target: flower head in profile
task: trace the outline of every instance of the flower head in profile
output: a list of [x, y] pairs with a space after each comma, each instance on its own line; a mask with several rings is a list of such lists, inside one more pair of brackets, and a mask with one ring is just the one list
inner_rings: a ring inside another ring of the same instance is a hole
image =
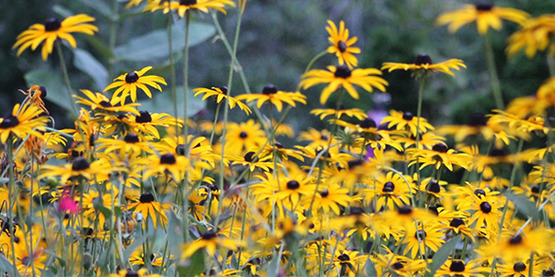
[[98, 92], [95, 93], [89, 90], [83, 89], [81, 91], [87, 98], [83, 97], [74, 95], [72, 96], [77, 99], [76, 103], [84, 105], [89, 106], [91, 110], [99, 112], [109, 113], [126, 112], [134, 114], [139, 115], [139, 113], [135, 107], [140, 105], [136, 103], [123, 104], [119, 105], [121, 102], [121, 97], [114, 96], [110, 99], [103, 94]]
[[159, 0], [150, 2], [144, 10], [154, 11], [162, 9], [165, 14], [171, 11], [177, 11], [180, 17], [184, 17], [186, 12], [193, 10], [197, 10], [202, 12], [207, 13], [212, 9], [217, 10], [223, 13], [226, 13], [225, 7], [230, 6], [234, 7], [235, 3], [230, 0], [191, 0], [169, 1], [163, 1], [163, 3]]
[[224, 87], [213, 87], [209, 89], [207, 88], [199, 88], [193, 89], [194, 94], [195, 98], [196, 96], [204, 94], [202, 98], [203, 101], [209, 97], [215, 96], [217, 103], [221, 103], [223, 99], [228, 99], [230, 109], [238, 107], [243, 110], [248, 116], [251, 112], [250, 108], [245, 104], [233, 97], [228, 95], [228, 91], [227, 87], [223, 86]]
[[320, 97], [320, 103], [324, 104], [332, 93], [336, 91], [340, 88], [344, 88], [354, 99], [359, 99], [359, 95], [354, 85], [362, 87], [365, 91], [372, 92], [374, 87], [385, 93], [388, 82], [376, 75], [382, 75], [381, 71], [373, 68], [361, 69], [351, 69], [344, 65], [340, 66], [328, 66], [326, 70], [314, 69], [316, 70], [311, 70], [303, 75], [303, 79], [300, 84], [303, 89], [307, 89], [313, 86], [324, 83], [328, 84], [326, 88], [324, 88]]
[[500, 30], [502, 26], [502, 19], [504, 19], [521, 24], [530, 16], [526, 13], [517, 9], [504, 7], [496, 7], [492, 2], [482, 2], [474, 5], [470, 4], [465, 6], [459, 10], [442, 14], [437, 20], [437, 24], [442, 25], [449, 25], [448, 30], [453, 33], [463, 26], [476, 21], [478, 31], [481, 35], [485, 35], [488, 31], [490, 27], [496, 30]]
[[41, 54], [43, 60], [47, 60], [48, 55], [52, 53], [54, 43], [58, 38], [66, 40], [73, 48], [77, 47], [75, 39], [71, 33], [78, 32], [93, 35], [98, 29], [97, 27], [88, 23], [95, 20], [94, 18], [84, 14], [79, 14], [77, 15], [68, 17], [62, 21], [56, 18], [50, 18], [46, 20], [44, 24], [34, 24], [18, 36], [13, 48], [19, 48], [17, 52], [18, 57], [25, 49], [30, 47], [34, 51], [44, 41], [45, 43], [42, 48]]
[[144, 74], [152, 68], [152, 66], [148, 66], [138, 71], [133, 71], [119, 76], [113, 80], [114, 82], [106, 87], [103, 92], [105, 92], [111, 89], [117, 88], [114, 93], [113, 97], [120, 97], [122, 106], [125, 102], [125, 99], [130, 95], [132, 102], [136, 102], [137, 94], [137, 90], [141, 90], [150, 98], [152, 98], [152, 94], [148, 86], [152, 87], [162, 92], [161, 84], [167, 85], [166, 81], [162, 77], [154, 75], [150, 75], [146, 76]]
[[413, 63], [405, 63], [385, 62], [382, 66], [382, 71], [387, 69], [389, 73], [390, 72], [396, 70], [403, 70], [407, 71], [409, 70], [413, 71], [413, 77], [418, 78], [424, 77], [433, 72], [441, 72], [449, 75], [454, 76], [454, 73], [450, 70], [459, 70], [462, 66], [462, 68], [466, 68], [466, 66], [461, 59], [450, 59], [446, 61], [439, 63], [433, 63], [431, 57], [425, 54], [421, 54], [416, 57]]
[[351, 69], [358, 65], [358, 59], [352, 54], [358, 54], [362, 51], [358, 48], [352, 46], [357, 42], [357, 37], [349, 38], [349, 30], [345, 28], [345, 24], [343, 20], [339, 24], [339, 29], [332, 20], [328, 20], [328, 26], [325, 27], [329, 35], [328, 39], [331, 44], [327, 50], [328, 53], [337, 55], [338, 61], [340, 66], [345, 64]]
[[0, 126], [0, 141], [5, 144], [10, 134], [12, 134], [19, 138], [24, 138], [28, 135], [32, 135], [40, 138], [43, 135], [37, 130], [43, 130], [49, 120], [48, 118], [41, 115], [43, 111], [38, 107], [28, 104], [23, 105], [17, 104], [13, 109], [11, 114], [1, 119]]
[[306, 96], [305, 96], [299, 92], [287, 92], [279, 90], [276, 86], [270, 84], [270, 85], [265, 86], [260, 94], [245, 94], [237, 96], [237, 100], [244, 100], [249, 103], [257, 100], [257, 107], [260, 108], [263, 104], [267, 102], [272, 105], [274, 105], [279, 112], [281, 112], [283, 107], [283, 103], [289, 104], [290, 106], [295, 107], [297, 103], [306, 104]]
[[527, 57], [531, 58], [539, 51], [548, 50], [551, 57], [555, 56], [555, 43], [552, 39], [555, 34], [555, 14], [551, 14], [547, 15], [543, 15], [537, 18], [533, 18], [528, 20], [523, 23], [522, 29], [516, 32], [509, 37], [509, 45], [507, 48], [507, 52], [510, 57], [514, 56], [518, 52], [523, 49]]
[[243, 243], [239, 240], [227, 238], [217, 233], [212, 230], [208, 230], [208, 231], [201, 235], [197, 240], [183, 246], [184, 252], [183, 250], [182, 257], [184, 258], [188, 258], [198, 250], [201, 249], [205, 249], [210, 256], [213, 256], [218, 248], [222, 248], [230, 250], [237, 250]]

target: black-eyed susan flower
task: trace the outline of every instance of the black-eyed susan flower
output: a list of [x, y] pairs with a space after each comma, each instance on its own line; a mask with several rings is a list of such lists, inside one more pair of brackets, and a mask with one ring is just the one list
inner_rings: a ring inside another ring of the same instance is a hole
[[232, 165], [241, 165], [249, 168], [251, 172], [258, 168], [264, 171], [271, 171], [273, 167], [274, 163], [267, 160], [271, 159], [271, 156], [266, 156], [259, 158], [254, 151], [248, 151], [243, 157], [237, 156], [232, 156], [228, 158], [232, 163]]
[[154, 155], [144, 158], [138, 162], [141, 166], [144, 171], [144, 178], [148, 178], [152, 176], [169, 174], [176, 182], [180, 182], [184, 177], [185, 171], [189, 169], [189, 160], [185, 156], [175, 155], [171, 153], [165, 153], [159, 156]]
[[446, 261], [436, 272], [437, 276], [453, 276], [467, 277], [482, 276], [481, 272], [482, 273], [489, 272], [488, 269], [490, 268], [482, 268], [478, 261], [473, 260], [466, 262], [464, 260], [456, 259], [447, 259]]
[[62, 21], [56, 18], [48, 18], [44, 24], [34, 24], [27, 30], [18, 35], [17, 40], [13, 47], [14, 48], [19, 48], [17, 52], [18, 57], [25, 49], [30, 48], [34, 50], [44, 41], [45, 43], [42, 48], [42, 59], [47, 60], [48, 55], [52, 53], [54, 42], [59, 38], [67, 41], [73, 48], [77, 47], [75, 39], [71, 33], [78, 32], [93, 35], [98, 29], [97, 27], [89, 23], [95, 20], [94, 18], [84, 14], [80, 14], [68, 17]]
[[[337, 251], [334, 257], [329, 257], [326, 262], [329, 266], [333, 266], [335, 270], [340, 272], [339, 276], [355, 276], [358, 268], [362, 267], [368, 258], [368, 256], [363, 254], [358, 251], [347, 250]], [[330, 256], [330, 254], [326, 253]]]
[[182, 126], [183, 122], [181, 119], [177, 119], [174, 117], [166, 113], [151, 113], [148, 111], [139, 111], [138, 114], [129, 116], [130, 125], [131, 129], [132, 129], [145, 135], [153, 136], [158, 139], [160, 138], [160, 133], [157, 128], [164, 127], [168, 127], [177, 125], [178, 127]]
[[50, 120], [46, 117], [40, 115], [44, 112], [40, 108], [29, 104], [24, 105], [16, 104], [13, 109], [11, 114], [3, 118], [0, 124], [0, 141], [5, 144], [11, 134], [18, 138], [24, 138], [28, 135], [32, 135], [40, 138], [42, 135], [39, 131], [43, 131], [49, 121]]
[[118, 153], [121, 157], [128, 158], [134, 158], [138, 156], [143, 152], [152, 154], [155, 152], [151, 147], [150, 143], [141, 139], [137, 134], [132, 133], [128, 133], [120, 139], [110, 138], [99, 138], [98, 143], [97, 150], [103, 150], [106, 152], [111, 152]]
[[543, 276], [547, 275], [542, 275], [542, 271], [539, 266], [538, 262], [533, 261], [532, 275], [530, 275], [530, 260], [527, 261], [524, 260], [520, 261], [510, 262], [499, 264], [498, 269], [501, 274], [500, 276], [505, 277], [522, 277]]
[[395, 254], [390, 252], [388, 248], [385, 250], [389, 252], [386, 254], [378, 254], [375, 258], [373, 257], [371, 258], [375, 265], [377, 270], [378, 276], [417, 276], [425, 271], [426, 267], [426, 262], [421, 259], [411, 259], [407, 257]]
[[427, 55], [418, 55], [412, 64], [405, 63], [385, 62], [382, 66], [381, 70], [388, 70], [388, 73], [392, 71], [397, 70], [413, 71], [413, 77], [419, 78], [427, 75], [434, 72], [441, 72], [449, 75], [454, 76], [453, 70], [458, 70], [461, 68], [466, 68], [466, 66], [461, 59], [450, 59], [446, 61], [439, 63], [433, 63], [431, 57]]
[[230, 0], [182, 0], [178, 1], [163, 1], [163, 3], [159, 3], [162, 1], [154, 1], [145, 7], [145, 11], [146, 10], [154, 11], [162, 9], [164, 13], [176, 10], [180, 17], [184, 17], [186, 12], [191, 11], [197, 10], [202, 12], [207, 13], [211, 10], [217, 10], [223, 13], [226, 13], [225, 7], [228, 6], [234, 7], [235, 3]]
[[377, 75], [383, 75], [380, 70], [372, 68], [362, 69], [351, 69], [343, 64], [342, 66], [328, 66], [326, 70], [315, 69], [308, 72], [302, 76], [303, 80], [299, 83], [303, 90], [319, 84], [326, 83], [328, 84], [321, 94], [319, 103], [324, 104], [332, 93], [338, 89], [343, 88], [355, 99], [359, 99], [359, 95], [354, 85], [362, 87], [365, 91], [372, 92], [374, 87], [385, 93], [388, 82]]
[[324, 120], [326, 117], [330, 117], [331, 116], [337, 118], [335, 119], [340, 119], [341, 117], [346, 116], [351, 118], [355, 118], [359, 120], [362, 120], [367, 117], [367, 113], [362, 110], [357, 108], [346, 109], [348, 108], [341, 108], [337, 110], [335, 109], [314, 109], [310, 111], [310, 113], [319, 116], [320, 120]]
[[221, 248], [234, 251], [238, 249], [242, 245], [241, 241], [235, 239], [227, 238], [217, 233], [212, 230], [209, 230], [200, 236], [197, 240], [187, 244], [183, 246], [182, 258], [188, 258], [200, 249], [205, 249], [207, 253], [211, 256], [213, 256], [218, 248]]
[[446, 145], [442, 143], [438, 143], [431, 148], [433, 149], [408, 149], [406, 153], [411, 154], [412, 160], [409, 164], [409, 166], [421, 164], [420, 167], [421, 170], [428, 166], [433, 166], [437, 170], [443, 167], [447, 168], [450, 172], [454, 170], [454, 165], [465, 168], [468, 166], [467, 162], [468, 160], [466, 154], [462, 153], [458, 153], [453, 149], [449, 149]]
[[160, 277], [163, 275], [155, 274], [148, 274], [148, 272], [147, 268], [143, 268], [136, 270], [136, 271], [132, 269], [123, 269], [119, 270], [117, 274], [110, 274], [109, 277], [127, 277], [131, 276], [144, 277]]
[[306, 104], [306, 96], [305, 96], [299, 92], [287, 92], [279, 90], [276, 86], [272, 85], [268, 85], [263, 88], [262, 93], [258, 94], [243, 94], [236, 97], [239, 100], [244, 100], [249, 103], [255, 101], [257, 102], [257, 107], [261, 108], [263, 104], [267, 102], [272, 105], [275, 106], [279, 113], [281, 112], [283, 107], [283, 103], [289, 104], [290, 106], [295, 107], [297, 103]]
[[[132, 203], [129, 205], [128, 209], [143, 215], [145, 219], [149, 219], [152, 220], [153, 226], [158, 229], [158, 225], [157, 223], [159, 219], [162, 226], [165, 226], [167, 222], [167, 217], [165, 211], [169, 206], [168, 204], [164, 204], [157, 202], [152, 194], [146, 191], [137, 198], [132, 199]], [[147, 226], [143, 226], [144, 229]]]
[[90, 107], [91, 110], [96, 111], [116, 113], [121, 112], [126, 112], [139, 115], [139, 113], [135, 108], [140, 105], [137, 103], [130, 103], [126, 104], [122, 102], [122, 99], [114, 94], [111, 99], [101, 93], [97, 92], [96, 93], [85, 89], [80, 90], [87, 98], [79, 96], [74, 95], [73, 97], [79, 99], [75, 102]]
[[89, 180], [95, 177], [99, 180], [106, 180], [110, 172], [120, 170], [120, 168], [110, 164], [110, 162], [105, 159], [100, 159], [90, 162], [86, 159], [82, 157], [78, 157], [73, 159], [72, 163], [62, 166], [46, 165], [42, 166], [39, 178], [54, 177], [60, 177], [62, 185], [70, 179], [81, 177]]
[[555, 14], [547, 14], [535, 18], [529, 19], [522, 23], [522, 28], [509, 37], [509, 45], [506, 50], [508, 55], [511, 57], [524, 48], [524, 52], [528, 58], [532, 58], [538, 51], [543, 51], [547, 49], [550, 56], [555, 55], [555, 43], [553, 43], [552, 38], [555, 33]]
[[27, 91], [21, 90], [18, 91], [27, 96], [23, 103], [28, 102], [32, 105], [36, 106], [40, 108], [47, 114], [49, 114], [49, 112], [46, 107], [44, 103], [44, 99], [45, 99], [47, 95], [47, 91], [45, 87], [43, 86], [41, 86], [35, 85], [30, 87]]
[[152, 98], [152, 94], [149, 88], [149, 86], [160, 91], [162, 91], [160, 84], [167, 85], [166, 81], [162, 77], [154, 75], [149, 75], [145, 76], [144, 74], [150, 70], [153, 66], [148, 66], [138, 71], [132, 71], [125, 74], [119, 76], [113, 80], [113, 82], [104, 89], [104, 92], [116, 88], [113, 97], [117, 97], [121, 95], [120, 99], [121, 99], [122, 106], [129, 95], [132, 102], [136, 102], [137, 95], [137, 91], [140, 90], [144, 92], [149, 98]]
[[[329, 214], [331, 210], [335, 215], [339, 215], [341, 208], [347, 207], [351, 201], [351, 197], [348, 195], [350, 191], [346, 188], [342, 188], [339, 184], [330, 184], [319, 188], [318, 191], [314, 197], [313, 209], [313, 213], [316, 214], [321, 210], [326, 214]], [[311, 200], [306, 199], [308, 204], [310, 204]]]
[[266, 140], [265, 134], [260, 125], [253, 120], [249, 120], [240, 124], [230, 122], [227, 127], [228, 129], [225, 136], [226, 142], [226, 153], [241, 155], [244, 150], [259, 149], [263, 145]]
[[500, 210], [502, 206], [501, 199], [499, 199], [499, 196], [490, 196], [483, 194], [480, 192], [474, 192], [473, 196], [462, 199], [461, 198], [461, 202], [457, 205], [457, 209], [463, 211], [467, 211], [471, 213], [468, 223], [472, 225], [475, 221], [478, 227], [487, 226], [488, 229], [496, 231], [498, 230], [498, 222], [501, 216], [501, 212]]
[[516, 23], [521, 24], [530, 16], [527, 13], [514, 8], [500, 7], [495, 6], [492, 2], [481, 2], [474, 5], [470, 4], [466, 5], [461, 9], [456, 11], [444, 13], [437, 20], [437, 24], [442, 25], [449, 25], [448, 30], [453, 33], [463, 26], [476, 21], [477, 28], [480, 35], [485, 35], [488, 31], [490, 27], [496, 30], [500, 30], [502, 26], [502, 19], [511, 21]]
[[381, 210], [387, 207], [390, 211], [395, 207], [401, 207], [410, 204], [410, 184], [407, 184], [401, 176], [392, 172], [388, 172], [387, 174], [377, 177], [375, 181], [369, 184], [375, 184], [375, 188], [365, 190], [365, 201], [368, 202], [373, 201], [375, 198], [377, 201], [375, 205], [377, 210]]
[[353, 37], [349, 38], [349, 30], [345, 28], [345, 24], [343, 20], [339, 22], [339, 29], [332, 20], [328, 20], [328, 26], [325, 27], [329, 35], [328, 39], [331, 44], [327, 50], [328, 53], [337, 55], [338, 61], [340, 66], [345, 64], [351, 69], [358, 65], [358, 59], [352, 54], [358, 54], [361, 52], [359, 48], [352, 46], [357, 42], [357, 37]]
[[418, 132], [425, 133], [431, 130], [434, 130], [434, 127], [424, 118], [419, 118], [415, 116], [409, 112], [404, 112], [404, 113], [392, 110], [391, 110], [389, 115], [382, 120], [382, 124], [387, 124], [387, 128], [394, 128], [397, 130], [401, 130], [408, 131], [412, 136], [416, 137]]
[[216, 103], [220, 103], [223, 99], [228, 99], [230, 109], [232, 109], [236, 106], [243, 110], [248, 116], [251, 112], [250, 108], [246, 105], [232, 96], [228, 95], [227, 87], [212, 87], [211, 89], [205, 88], [199, 88], [193, 89], [194, 95], [195, 97], [199, 95], [203, 95], [202, 100], [206, 100], [208, 97], [215, 96], [216, 100]]

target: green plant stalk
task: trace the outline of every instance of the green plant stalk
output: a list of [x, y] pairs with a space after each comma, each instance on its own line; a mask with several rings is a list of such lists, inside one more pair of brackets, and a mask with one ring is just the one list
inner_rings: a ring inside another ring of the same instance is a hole
[[60, 41], [56, 39], [56, 43], [55, 43], [59, 60], [63, 75], [66, 88], [68, 96], [68, 101], [70, 101], [71, 106], [75, 116], [78, 116], [78, 111], [76, 106], [73, 100], [72, 90], [67, 70], [64, 59]]
[[555, 54], [553, 55], [548, 52], [546, 55], [546, 58], [550, 74], [550, 76], [555, 76]]
[[168, 23], [167, 30], [169, 55], [170, 77], [170, 83], [171, 81], [170, 87], [171, 95], [172, 95], [174, 115], [176, 120], [175, 124], [176, 134], [176, 138], [178, 143], [179, 134], [178, 117], [177, 97], [176, 86], [176, 78], [175, 63], [173, 55], [173, 44], [172, 46], [173, 40], [172, 28], [173, 22], [173, 14], [168, 12]]
[[184, 105], [184, 121], [183, 130], [185, 142], [187, 141], [188, 133], [188, 127], [187, 123], [188, 115], [188, 79], [189, 57], [189, 38], [190, 16], [191, 18], [190, 12], [187, 12], [185, 22], [185, 42], [183, 62], [184, 66], [184, 83], [183, 87]]
[[[224, 118], [222, 134], [222, 143], [221, 152], [220, 169], [219, 184], [220, 196], [222, 200], [225, 198], [224, 185], [224, 170], [225, 166], [224, 159], [225, 156], [226, 132], [228, 120], [229, 108], [229, 99], [230, 98], [226, 97], [224, 107]], [[234, 69], [235, 59], [236, 56], [241, 24], [242, 18], [242, 13], [239, 13], [237, 19], [232, 55], [228, 77], [227, 89], [227, 95], [229, 96], [232, 89], [232, 85]], [[224, 201], [219, 201], [218, 206], [217, 214], [214, 223], [215, 228], [217, 228], [220, 219], [222, 202]]]
[[7, 142], [8, 168], [9, 174], [8, 193], [9, 197], [8, 202], [8, 215], [10, 238], [11, 247], [12, 251], [11, 251], [13, 270], [14, 276], [18, 276], [18, 270], [16, 264], [16, 260], [14, 239], [14, 231], [12, 226], [14, 226], [13, 209], [13, 200], [15, 197], [13, 189], [15, 185], [13, 170], [13, 162], [14, 164], [13, 155], [13, 138], [11, 134], [9, 134]]
[[113, 67], [116, 62], [114, 51], [116, 43], [117, 33], [117, 29], [120, 17], [118, 13], [119, 9], [119, 0], [113, 0], [112, 5], [112, 13], [110, 17], [110, 21], [111, 23], [110, 27], [109, 42], [109, 46], [110, 58], [108, 62], [108, 71], [109, 73], [108, 78], [113, 75]]
[[[421, 134], [420, 128], [421, 116], [423, 97], [423, 94], [425, 82], [425, 77], [421, 77], [419, 84], [418, 94], [417, 111], [417, 125], [416, 144], [415, 146], [417, 150], [418, 150], [420, 146]], [[420, 168], [419, 162], [419, 158], [417, 157], [416, 167], [417, 177], [417, 187], [419, 187], [421, 183]], [[420, 199], [419, 198], [419, 207], [421, 203]], [[410, 186], [409, 185], [409, 190], [411, 190]], [[414, 197], [412, 201], [415, 201]]]
[[484, 36], [485, 42], [486, 56], [488, 68], [490, 75], [492, 91], [495, 101], [497, 109], [503, 110], [504, 106], [501, 88], [501, 86], [496, 68], [494, 54], [490, 38], [489, 33]]

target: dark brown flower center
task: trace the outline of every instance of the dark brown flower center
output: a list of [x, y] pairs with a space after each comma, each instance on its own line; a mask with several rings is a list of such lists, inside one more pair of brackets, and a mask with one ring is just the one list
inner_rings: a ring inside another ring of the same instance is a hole
[[344, 253], [338, 256], [338, 260], [343, 261], [349, 261], [350, 259], [350, 257], [346, 254]]
[[484, 126], [488, 125], [487, 124], [488, 118], [482, 113], [475, 112], [477, 113], [473, 113], [468, 117], [467, 124], [467, 125], [475, 127]]
[[24, 257], [21, 261], [21, 263], [27, 266], [31, 265], [32, 258], [28, 257]]
[[90, 164], [89, 163], [85, 158], [81, 157], [78, 157], [74, 159], [72, 163], [72, 171], [81, 171], [90, 168]]
[[349, 214], [352, 215], [360, 215], [365, 213], [363, 209], [360, 207], [351, 207], [350, 212]]
[[43, 99], [45, 99], [47, 95], [47, 91], [45, 87], [43, 86], [39, 86], [39, 89], [41, 93], [40, 96]]
[[448, 151], [448, 147], [445, 144], [441, 143], [437, 143], [439, 144], [435, 144], [432, 148], [433, 151], [442, 153], [446, 153]]
[[509, 240], [509, 244], [513, 245], [517, 245], [521, 243], [522, 243], [523, 238], [522, 237], [519, 233], [518, 235], [514, 236]]
[[347, 66], [343, 65], [339, 66], [338, 65], [334, 74], [335, 77], [339, 78], [343, 78], [345, 79], [350, 77], [351, 75], [351, 71]]
[[503, 157], [507, 155], [506, 151], [502, 148], [495, 148], [490, 151], [489, 156], [494, 157]]
[[486, 214], [491, 212], [492, 208], [491, 204], [487, 202], [482, 202], [480, 205], [480, 209], [483, 213], [487, 213]]
[[486, 196], [486, 192], [482, 189], [476, 189], [474, 192], [475, 195], [478, 196]]
[[148, 123], [152, 122], [152, 118], [151, 114], [147, 111], [139, 111], [140, 115], [135, 118], [135, 121], [138, 123]]
[[524, 263], [520, 262], [514, 264], [513, 269], [517, 272], [521, 272], [525, 270], [526, 270], [526, 265]]
[[356, 167], [360, 166], [364, 164], [364, 161], [360, 159], [356, 159], [358, 160], [352, 160], [348, 162], [348, 165], [349, 169], [352, 169]]
[[126, 274], [125, 277], [138, 277], [141, 276], [137, 273], [139, 272], [134, 271], [130, 269], [129, 269]]
[[242, 131], [241, 133], [240, 131], [239, 137], [243, 139], [247, 138], [248, 137], [248, 133], [244, 131]]
[[431, 180], [428, 185], [427, 187], [427, 191], [434, 193], [439, 193], [440, 191], [440, 187], [439, 182], [435, 180]]
[[548, 268], [550, 269], [544, 270], [542, 272], [542, 276], [548, 277], [555, 276], [555, 270], [551, 269], [553, 268]]
[[382, 189], [382, 192], [389, 193], [394, 191], [395, 187], [394, 183], [389, 181], [385, 183]]
[[228, 95], [227, 94], [228, 90], [227, 86], [220, 86], [222, 87], [217, 87], [221, 90], [222, 94]]
[[403, 115], [403, 119], [409, 121], [411, 121], [412, 120], [414, 116], [413, 114], [409, 112], [405, 112]]
[[184, 156], [186, 153], [186, 146], [183, 144], [179, 144], [178, 146], [177, 144], [176, 151], [177, 155]]
[[464, 272], [465, 270], [465, 263], [463, 261], [459, 261], [457, 260], [458, 261], [453, 261], [448, 269], [452, 272]]
[[100, 102], [99, 101], [100, 106], [105, 107], [105, 108], [112, 107], [112, 104], [109, 102], [104, 100]]
[[153, 195], [150, 193], [145, 193], [140, 196], [139, 201], [142, 203], [150, 203], [154, 201], [155, 200]]
[[323, 189], [325, 190], [319, 192], [319, 194], [322, 196], [320, 197], [327, 198], [325, 197], [329, 196], [329, 191], [327, 189]]
[[139, 136], [136, 134], [130, 133], [128, 134], [124, 137], [124, 141], [128, 143], [137, 143], [141, 140], [139, 140]]
[[205, 233], [200, 237], [204, 240], [209, 240], [218, 236], [217, 235], [216, 233], [212, 231], [209, 231]]
[[481, 11], [490, 11], [494, 7], [493, 3], [489, 2], [482, 2], [475, 4], [475, 6], [476, 10]]
[[265, 86], [262, 91], [262, 94], [266, 95], [275, 94], [279, 91], [278, 90], [276, 86], [271, 84]]
[[403, 268], [405, 266], [400, 262], [396, 262], [391, 265], [394, 270], [399, 270]]
[[347, 50], [347, 46], [345, 42], [346, 41], [339, 41], [337, 45], [338, 50], [343, 53], [344, 52]]
[[20, 123], [17, 117], [15, 117], [11, 115], [9, 115], [3, 119], [2, 123], [0, 123], [0, 127], [1, 129], [5, 129], [15, 127]]
[[299, 182], [295, 180], [290, 180], [292, 181], [287, 182], [286, 187], [287, 185], [287, 189], [294, 190], [298, 189], [300, 187], [300, 183]]
[[165, 153], [167, 154], [163, 154], [160, 158], [160, 163], [163, 164], [167, 164], [171, 165], [176, 163], [176, 159], [174, 155], [170, 153]]
[[423, 54], [419, 55], [418, 54], [414, 61], [414, 65], [432, 64], [432, 60], [430, 56]]
[[377, 126], [375, 121], [373, 119], [369, 118], [365, 118], [359, 125], [360, 127], [365, 128], [375, 128]]
[[129, 84], [137, 82], [139, 78], [138, 74], [135, 72], [130, 72], [128, 73], [127, 73], [125, 78], [125, 82]]
[[415, 234], [415, 238], [418, 239], [422, 240], [425, 239], [426, 235], [427, 235], [425, 231], [423, 230], [418, 230]]
[[407, 215], [411, 214], [413, 210], [411, 206], [407, 205], [403, 205], [405, 206], [400, 207], [397, 209], [398, 213], [403, 215]]
[[455, 218], [453, 219], [452, 219], [449, 225], [451, 226], [449, 227], [453, 227], [456, 228], [462, 225], [464, 225], [464, 221], [460, 218]]
[[251, 162], [255, 159], [253, 159], [255, 154], [255, 152], [251, 151], [247, 153], [244, 156], [244, 160], [247, 162]]
[[45, 22], [44, 27], [45, 25], [45, 30], [49, 32], [59, 30], [61, 27], [61, 22], [56, 18], [55, 18], [51, 17], [53, 18], [48, 18]]

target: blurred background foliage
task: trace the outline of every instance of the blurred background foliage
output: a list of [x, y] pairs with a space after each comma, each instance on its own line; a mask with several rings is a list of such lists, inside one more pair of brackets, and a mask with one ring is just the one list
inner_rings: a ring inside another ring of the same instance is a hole
[[[427, 82], [422, 114], [436, 124], [463, 123], [471, 112], [488, 112], [494, 108], [485, 58], [483, 38], [478, 35], [475, 25], [465, 26], [454, 34], [449, 34], [445, 26], [435, 26], [435, 19], [443, 12], [455, 10], [468, 1], [442, 0], [356, 0], [350, 1], [328, 0], [299, 0], [295, 1], [249, 0], [242, 24], [238, 55], [252, 89], [259, 92], [269, 82], [286, 91], [295, 90], [305, 67], [313, 57], [327, 48], [326, 19], [336, 22], [344, 20], [352, 35], [358, 36], [357, 46], [363, 51], [359, 58], [359, 67], [380, 67], [384, 61], [411, 62], [417, 54], [428, 54], [437, 62], [452, 58], [463, 58], [468, 68], [456, 73], [456, 79], [442, 74]], [[85, 13], [95, 17], [100, 31], [95, 37], [78, 34], [78, 49], [64, 48], [64, 54], [69, 67], [74, 94], [79, 89], [101, 90], [111, 79], [131, 70], [138, 70], [149, 65], [155, 66], [151, 73], [161, 75], [169, 82], [167, 35], [168, 16], [160, 12], [142, 13], [140, 8], [125, 10], [123, 0], [115, 6], [111, 0], [75, 0], [55, 1], [8, 0], [0, 12], [0, 30], [2, 34], [0, 57], [0, 114], [5, 115], [24, 96], [16, 91], [34, 84], [45, 85], [48, 91], [47, 104], [59, 128], [71, 125], [68, 99], [65, 95], [58, 58], [54, 52], [45, 63], [41, 60], [39, 52], [25, 51], [18, 59], [12, 47], [17, 35], [34, 23], [43, 23], [46, 18], [55, 16], [60, 18], [79, 13]], [[190, 87], [226, 85], [230, 58], [217, 36], [210, 15], [196, 14], [191, 29], [191, 41], [194, 45], [190, 50]], [[498, 70], [506, 103], [517, 96], [532, 95], [549, 74], [545, 59], [541, 54], [530, 60], [520, 53], [509, 61], [505, 54], [506, 40], [517, 28], [515, 24], [504, 22], [503, 29], [492, 34]], [[379, 97], [379, 93], [370, 94], [362, 93], [359, 101], [348, 99], [344, 106], [361, 108], [370, 111], [395, 109], [416, 112], [417, 86], [408, 72], [383, 73], [390, 84], [388, 89], [391, 99]], [[316, 117], [307, 115], [310, 109], [321, 107], [318, 101], [319, 89], [312, 89], [307, 92], [309, 103], [294, 110], [286, 121], [298, 130], [306, 129], [306, 126], [325, 127]], [[509, 1], [495, 1], [496, 5], [518, 8], [535, 16], [555, 11], [555, 0], [513, 0]], [[177, 85], [182, 84], [183, 20], [174, 21], [174, 56], [177, 62]], [[158, 93], [143, 109], [172, 113], [170, 87], [166, 87], [162, 94]], [[211, 119], [216, 105], [193, 100], [189, 108], [194, 119]], [[236, 22], [237, 12], [231, 11], [226, 15], [217, 15], [230, 41]], [[322, 68], [335, 62], [335, 57], [327, 55], [315, 64], [315, 68]], [[236, 74], [232, 94], [244, 93], [244, 89]], [[116, 27], [114, 55], [110, 49], [110, 30]], [[327, 105], [334, 108], [336, 99], [332, 97]]]

